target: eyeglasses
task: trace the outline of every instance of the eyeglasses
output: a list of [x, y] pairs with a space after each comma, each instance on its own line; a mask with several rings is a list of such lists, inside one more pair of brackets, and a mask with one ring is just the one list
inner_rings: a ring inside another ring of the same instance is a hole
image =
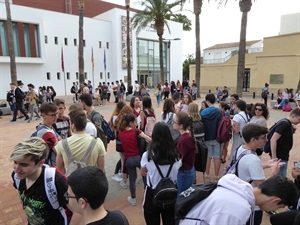
[[255, 108], [256, 111], [262, 111], [262, 109], [260, 108]]
[[58, 112], [57, 112], [53, 114], [46, 114], [47, 116], [56, 117], [58, 114]]
[[69, 199], [72, 198], [76, 198], [76, 196], [72, 196], [68, 194], [70, 193], [66, 192], [64, 195], [64, 196], [67, 202], [68, 201], [69, 203]]

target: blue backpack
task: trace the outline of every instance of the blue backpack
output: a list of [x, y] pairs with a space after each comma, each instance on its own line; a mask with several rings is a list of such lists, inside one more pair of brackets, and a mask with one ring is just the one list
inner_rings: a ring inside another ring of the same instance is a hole
[[113, 131], [111, 127], [110, 127], [108, 123], [100, 113], [96, 111], [93, 111], [92, 115], [91, 116], [91, 120], [94, 125], [95, 123], [95, 121], [93, 119], [96, 114], [99, 114], [101, 118], [101, 126], [102, 130], [104, 133], [107, 139], [107, 143], [108, 143], [112, 140], [115, 140], [116, 138], [114, 130]]

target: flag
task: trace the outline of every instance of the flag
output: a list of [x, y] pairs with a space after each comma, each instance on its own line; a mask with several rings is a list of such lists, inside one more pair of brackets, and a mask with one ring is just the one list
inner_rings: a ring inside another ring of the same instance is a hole
[[92, 67], [92, 71], [94, 71], [94, 57], [93, 52], [93, 48], [92, 46], [91, 55], [91, 59]]
[[104, 64], [104, 68], [106, 72], [106, 52], [104, 47], [104, 62], [103, 60]]
[[63, 46], [61, 49], [61, 68], [64, 73], [64, 61], [63, 50]]

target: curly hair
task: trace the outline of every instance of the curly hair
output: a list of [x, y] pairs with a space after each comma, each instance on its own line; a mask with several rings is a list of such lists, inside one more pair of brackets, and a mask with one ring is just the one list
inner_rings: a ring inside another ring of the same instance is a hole
[[175, 113], [175, 105], [174, 101], [173, 101], [170, 99], [166, 99], [163, 106], [163, 110], [162, 119], [165, 120], [168, 113], [170, 112]]
[[117, 131], [119, 131], [119, 126], [121, 125], [118, 125], [122, 122], [124, 115], [132, 114], [132, 108], [130, 106], [126, 105], [120, 110], [120, 111], [117, 118], [114, 123], [113, 128]]
[[127, 114], [123, 115], [122, 119], [119, 121], [118, 126], [118, 131], [122, 131], [126, 129], [126, 127], [129, 127], [130, 123], [130, 122], [134, 122], [136, 120], [136, 116], [132, 113], [131, 114]]

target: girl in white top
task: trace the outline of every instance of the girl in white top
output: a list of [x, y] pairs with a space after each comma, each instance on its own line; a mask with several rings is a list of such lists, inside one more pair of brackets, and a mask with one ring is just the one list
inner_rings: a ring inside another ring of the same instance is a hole
[[171, 122], [169, 123], [171, 123], [173, 118], [175, 114], [175, 106], [174, 102], [170, 99], [166, 99], [163, 106], [163, 111], [161, 115], [161, 121], [165, 123]]
[[170, 166], [173, 164], [169, 177], [176, 183], [177, 175], [178, 171], [181, 166], [181, 161], [180, 156], [174, 143], [169, 129], [167, 125], [159, 121], [154, 127], [152, 137], [152, 142], [148, 151], [143, 154], [141, 161], [141, 175], [146, 177], [146, 187], [145, 189], [143, 205], [146, 224], [156, 225], [160, 225], [161, 219], [163, 225], [175, 225], [174, 212], [174, 207], [164, 208], [154, 205], [153, 200], [153, 191], [161, 179], [161, 177], [153, 161], [154, 160], [159, 167], [163, 175], [166, 176]]
[[250, 121], [250, 117], [249, 116], [246, 112], [246, 102], [242, 100], [237, 100], [233, 106], [234, 108], [238, 113], [234, 115], [233, 120], [232, 118], [233, 126], [233, 136], [232, 147], [230, 157], [230, 161], [231, 161], [235, 153], [235, 152], [240, 145], [244, 144], [244, 141], [242, 137], [242, 130], [245, 125]]
[[193, 102], [191, 95], [187, 93], [186, 95], [185, 93], [181, 104], [180, 109], [181, 112], [186, 112], [187, 114], [188, 110], [188, 105]]

